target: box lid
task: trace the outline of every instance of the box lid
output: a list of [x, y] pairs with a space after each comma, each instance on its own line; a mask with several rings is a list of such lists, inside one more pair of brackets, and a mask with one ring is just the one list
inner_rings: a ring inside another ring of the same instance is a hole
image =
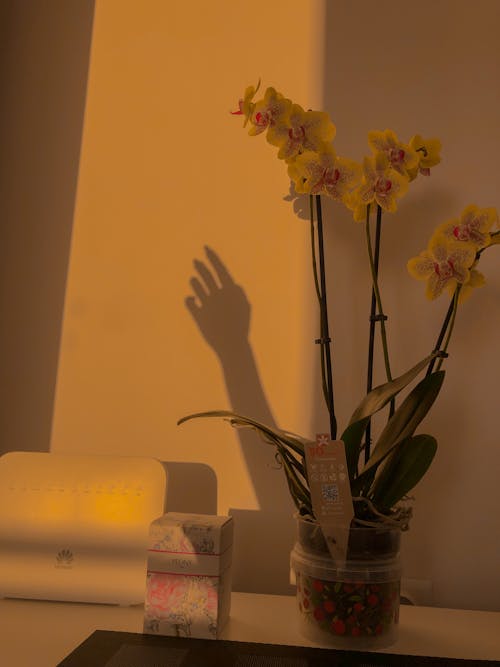
[[221, 555], [232, 545], [233, 537], [233, 521], [231, 516], [221, 516], [168, 512], [150, 524], [150, 549], [176, 553]]

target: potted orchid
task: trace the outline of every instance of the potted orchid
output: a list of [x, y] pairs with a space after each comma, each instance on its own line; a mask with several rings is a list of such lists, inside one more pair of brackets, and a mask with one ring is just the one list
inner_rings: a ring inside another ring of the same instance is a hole
[[[395, 378], [392, 373], [386, 331], [386, 321], [379, 281], [379, 255], [383, 215], [396, 213], [399, 199], [404, 196], [415, 179], [428, 175], [440, 162], [441, 145], [438, 139], [425, 139], [418, 135], [403, 143], [391, 130], [369, 132], [368, 143], [372, 153], [360, 163], [337, 155], [333, 145], [336, 129], [327, 113], [304, 109], [271, 87], [255, 102], [258, 86], [248, 86], [235, 114], [242, 116], [250, 136], [262, 136], [277, 149], [277, 155], [287, 169], [295, 192], [309, 197], [312, 255], [312, 273], [319, 306], [320, 322], [318, 339], [323, 395], [328, 409], [331, 440], [343, 442], [353, 509], [352, 527], [376, 531], [406, 530], [411, 516], [408, 494], [427, 471], [438, 448], [435, 437], [416, 431], [439, 395], [445, 375], [444, 365], [459, 306], [475, 288], [486, 282], [477, 267], [483, 253], [500, 242], [499, 218], [495, 209], [468, 205], [459, 216], [439, 225], [432, 235], [425, 250], [408, 261], [408, 270], [411, 276], [426, 283], [426, 295], [430, 300], [448, 292], [450, 300], [433, 348], [427, 357], [413, 363], [406, 372]], [[327, 306], [327, 285], [323, 241], [322, 196], [332, 199], [349, 208], [355, 221], [365, 226], [366, 247], [371, 276], [371, 302], [366, 393], [353, 412], [348, 424], [340, 431], [335, 414], [332, 342], [330, 336]], [[341, 577], [337, 569], [335, 577], [303, 575], [298, 584], [299, 609], [317, 628], [328, 635], [371, 639], [379, 635], [393, 639], [397, 608], [394, 602], [394, 581], [372, 583], [371, 575], [356, 584]], [[179, 423], [198, 417], [222, 417], [235, 427], [253, 429], [276, 448], [301, 523], [315, 524], [316, 516], [305, 455], [311, 439], [261, 424], [250, 417], [226, 411], [212, 411], [185, 416]], [[377, 329], [380, 335], [385, 375], [384, 383], [373, 386], [374, 342]], [[372, 416], [384, 409], [387, 413], [386, 423], [376, 438], [372, 433]], [[386, 557], [394, 558], [398, 550], [391, 547]], [[357, 547], [351, 539], [349, 548], [355, 552]], [[324, 596], [329, 588], [335, 597]]]

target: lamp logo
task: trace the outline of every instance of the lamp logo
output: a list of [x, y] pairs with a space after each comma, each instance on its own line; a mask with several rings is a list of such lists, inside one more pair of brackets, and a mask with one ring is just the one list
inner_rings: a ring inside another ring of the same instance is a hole
[[74, 555], [70, 549], [61, 549], [56, 556], [56, 560], [55, 567], [58, 568], [66, 568], [64, 569], [72, 568], [74, 560]]

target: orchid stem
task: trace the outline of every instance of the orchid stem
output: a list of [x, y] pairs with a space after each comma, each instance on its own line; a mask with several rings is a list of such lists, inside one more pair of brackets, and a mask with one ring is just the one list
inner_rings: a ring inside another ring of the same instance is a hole
[[[388, 350], [385, 322], [386, 317], [383, 312], [378, 280], [381, 229], [382, 211], [380, 206], [377, 206], [377, 212], [375, 236], [375, 248], [373, 252], [370, 231], [370, 205], [367, 206], [366, 229], [366, 235], [369, 260], [372, 278], [372, 291], [370, 317], [369, 350], [368, 360], [367, 383], [367, 394], [373, 389], [373, 364], [374, 348], [375, 326], [376, 321], [380, 322], [381, 337], [387, 381], [392, 380]], [[365, 464], [370, 456], [371, 434], [371, 420], [368, 420], [366, 429], [365, 448]], [[395, 406], [394, 398], [390, 403], [390, 408], [389, 417], [394, 414]]]
[[[309, 195], [310, 225], [312, 259], [313, 274], [316, 293], [320, 310], [320, 332], [322, 325], [321, 313], [322, 303], [318, 276], [316, 254], [316, 244], [314, 226], [314, 199], [313, 195]], [[323, 397], [327, 406], [329, 405], [328, 396], [328, 389], [325, 370], [325, 361], [323, 347], [322, 345], [320, 348], [320, 356], [321, 376]]]
[[[435, 352], [439, 351], [446, 332], [455, 307], [455, 296], [454, 294], [451, 300], [446, 314], [439, 334], [434, 348]], [[426, 376], [429, 376], [433, 371], [436, 361], [436, 356], [430, 362], [426, 372]]]
[[313, 195], [309, 195], [310, 226], [311, 238], [312, 261], [313, 273], [315, 289], [320, 307], [321, 305], [321, 296], [318, 278], [316, 255], [315, 247], [316, 243], [315, 241], [314, 222], [314, 202]]
[[324, 358], [326, 374], [327, 399], [327, 404], [330, 420], [330, 432], [332, 441], [336, 439], [337, 430], [337, 426], [334, 408], [334, 400], [332, 370], [329, 330], [327, 305], [325, 268], [322, 219], [321, 199], [320, 195], [316, 195], [317, 226], [318, 230], [318, 244], [319, 266], [320, 288], [321, 333], [320, 342], [321, 348], [324, 354]]
[[462, 285], [458, 284], [453, 297], [452, 302], [452, 310], [450, 318], [446, 337], [442, 352], [445, 353], [439, 359], [436, 371], [439, 371], [445, 358], [455, 323], [458, 306], [458, 299], [461, 286]]

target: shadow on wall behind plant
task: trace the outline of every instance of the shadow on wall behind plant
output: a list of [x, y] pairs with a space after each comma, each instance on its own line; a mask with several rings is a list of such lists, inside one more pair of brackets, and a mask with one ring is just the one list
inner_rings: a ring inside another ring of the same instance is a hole
[[[217, 514], [217, 481], [215, 473], [211, 467], [202, 463], [161, 461], [167, 475], [167, 489], [165, 501], [165, 511], [200, 514]], [[196, 494], [192, 493], [192, 488], [196, 489]]]
[[309, 195], [299, 194], [295, 191], [294, 182], [290, 180], [289, 193], [282, 199], [292, 203], [294, 213], [296, 217], [302, 220], [310, 221], [310, 212]]
[[[238, 429], [237, 433], [248, 472], [251, 479], [260, 510], [246, 510], [231, 508], [230, 512], [235, 522], [235, 538], [233, 562], [233, 590], [281, 594], [290, 594], [293, 590], [289, 582], [289, 556], [294, 537], [293, 506], [282, 470], [277, 469], [274, 449], [266, 445], [254, 431]], [[249, 340], [251, 305], [242, 287], [235, 282], [219, 256], [210, 247], [205, 247], [206, 259], [193, 261], [196, 274], [189, 282], [193, 293], [186, 298], [186, 305], [202, 335], [220, 362], [232, 411], [249, 416], [270, 426], [277, 427], [262, 387], [256, 362]], [[264, 536], [269, 549], [260, 548], [259, 536]], [[273, 535], [272, 545], [268, 540]]]

